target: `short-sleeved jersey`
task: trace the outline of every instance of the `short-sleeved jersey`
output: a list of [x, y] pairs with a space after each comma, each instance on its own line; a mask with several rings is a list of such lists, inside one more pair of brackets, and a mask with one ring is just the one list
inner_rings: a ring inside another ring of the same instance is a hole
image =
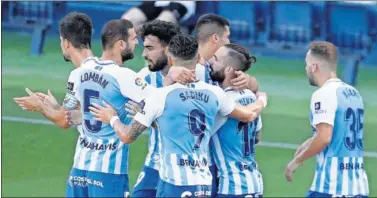
[[225, 116], [233, 111], [235, 103], [227, 97], [222, 89], [199, 81], [200, 82], [190, 83], [186, 85], [176, 84], [159, 89], [154, 93], [146, 98], [145, 103], [144, 110], [136, 115], [133, 119], [148, 127], [156, 120], [157, 122], [160, 140], [160, 152], [162, 156], [160, 171], [160, 178], [165, 181], [174, 185], [180, 186], [193, 185], [211, 185], [212, 177], [208, 167], [208, 156], [209, 140], [216, 115], [218, 113]]
[[368, 195], [368, 183], [366, 173], [364, 168], [363, 147], [364, 141], [363, 136], [364, 107], [362, 98], [358, 91], [353, 87], [337, 79], [329, 79], [323, 86], [313, 93], [310, 106], [311, 113], [310, 118], [314, 136], [316, 135], [316, 124], [326, 123], [333, 126], [333, 132], [331, 141], [317, 156], [317, 163], [313, 182], [311, 188], [312, 191], [330, 194], [337, 196], [340, 195], [348, 196], [363, 195]]
[[123, 105], [130, 99], [136, 102], [140, 102], [147, 94], [152, 87], [150, 86], [134, 72], [127, 68], [120, 67], [112, 61], [101, 61], [97, 58], [92, 58], [86, 60], [75, 72], [76, 76], [73, 83], [77, 86], [75, 95], [80, 102], [83, 121], [82, 122], [82, 130], [76, 148], [76, 152], [74, 160], [74, 167], [83, 170], [117, 174], [127, 174], [128, 164], [128, 145], [121, 142], [113, 129], [110, 125], [99, 121], [95, 121], [93, 116], [90, 112], [89, 108], [92, 103], [103, 105], [103, 100], [116, 110], [121, 121], [125, 124], [129, 124], [130, 120], [126, 118], [127, 113]]
[[[158, 145], [159, 139], [158, 132], [152, 127], [151, 127], [147, 130], [149, 130], [148, 149], [148, 154], [147, 154], [145, 162], [145, 166], [147, 166], [156, 170], [159, 170], [160, 162], [159, 146]], [[140, 70], [138, 74], [141, 78], [145, 79], [146, 82], [152, 86], [158, 88], [163, 87], [163, 83], [164, 77], [160, 71], [154, 72], [150, 71], [148, 67], [146, 67], [141, 70]]]
[[[201, 81], [202, 81], [211, 85], [218, 86], [219, 84], [211, 79], [210, 74], [211, 68], [209, 63], [207, 62], [206, 62], [203, 64], [198, 63], [196, 66], [195, 72], [196, 74], [196, 78]], [[208, 162], [211, 167], [213, 164], [213, 150], [212, 152], [210, 147], [208, 150], [209, 154], [208, 152], [209, 157]], [[212, 140], [209, 141], [212, 142]]]
[[[261, 117], [260, 116], [252, 122], [248, 123], [242, 122], [233, 118], [218, 116], [215, 122], [214, 133], [210, 144], [216, 166], [218, 167], [219, 185], [218, 193], [226, 195], [240, 195], [245, 194], [262, 193], [262, 187], [260, 181], [260, 176], [257, 163], [255, 159], [255, 148], [256, 132], [262, 129]], [[235, 91], [230, 88], [225, 90], [227, 96], [242, 106], [246, 106], [256, 101], [257, 99], [256, 95], [251, 91], [246, 89], [241, 91]]]

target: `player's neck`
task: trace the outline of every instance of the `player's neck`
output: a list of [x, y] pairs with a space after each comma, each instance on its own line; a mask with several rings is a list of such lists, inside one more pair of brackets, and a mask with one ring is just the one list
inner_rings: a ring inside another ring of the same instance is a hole
[[161, 70], [161, 73], [165, 78], [167, 74], [168, 74], [170, 67], [171, 66], [167, 65]]
[[113, 61], [120, 66], [123, 64], [121, 55], [118, 53], [114, 53], [110, 50], [105, 50], [107, 51], [103, 51], [101, 58], [101, 60], [109, 60]]
[[219, 83], [221, 88], [225, 90], [227, 88], [231, 87], [232, 85], [230, 81], [232, 80], [229, 78], [225, 78], [223, 82], [221, 83]]
[[322, 87], [328, 80], [333, 79], [338, 79], [337, 74], [336, 76], [336, 72], [328, 72], [330, 73], [326, 73], [324, 74], [319, 77], [317, 83], [318, 81], [318, 87]]
[[204, 64], [204, 62], [209, 60], [210, 59], [211, 59], [214, 54], [213, 50], [211, 49], [210, 45], [206, 44], [199, 44], [198, 52], [199, 52], [201, 59], [199, 62], [199, 63]]
[[82, 50], [78, 50], [77, 52], [72, 55], [72, 62], [76, 67], [80, 67], [83, 62], [89, 57], [92, 57], [93, 55], [92, 51], [90, 50], [92, 49], [80, 49]]

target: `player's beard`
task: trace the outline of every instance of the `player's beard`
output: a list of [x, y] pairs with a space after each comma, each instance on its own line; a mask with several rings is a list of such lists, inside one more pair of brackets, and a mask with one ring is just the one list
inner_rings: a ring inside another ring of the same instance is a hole
[[63, 54], [63, 59], [67, 62], [71, 62], [70, 56], [65, 54]]
[[224, 70], [216, 72], [212, 70], [211, 70], [209, 74], [211, 79], [216, 82], [221, 83], [225, 80], [225, 77]]
[[153, 65], [152, 61], [146, 58], [145, 59], [150, 61], [151, 64], [148, 64], [148, 67], [150, 71], [154, 72], [163, 70], [166, 66], [167, 66], [168, 62], [167, 56], [163, 55], [161, 56], [157, 59], [155, 64]]
[[122, 62], [124, 63], [125, 61], [133, 59], [134, 55], [133, 56], [133, 51], [129, 48], [127, 48], [121, 52], [121, 54]]
[[316, 82], [315, 82], [313, 74], [309, 73], [308, 72], [308, 76], [309, 84], [313, 86], [317, 86]]

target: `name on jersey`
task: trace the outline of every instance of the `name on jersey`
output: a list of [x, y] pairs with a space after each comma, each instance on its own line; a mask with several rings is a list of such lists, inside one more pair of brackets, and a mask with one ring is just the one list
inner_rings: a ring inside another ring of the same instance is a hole
[[86, 148], [88, 148], [92, 150], [115, 150], [117, 148], [117, 144], [113, 143], [107, 144], [100, 144], [92, 142], [90, 142], [83, 138], [80, 138], [80, 145]]
[[209, 164], [208, 163], [205, 159], [201, 160], [185, 159], [178, 159], [178, 165], [181, 166], [189, 166], [193, 168], [205, 167]]
[[241, 98], [243, 99], [239, 99], [237, 102], [243, 106], [246, 106], [254, 102], [255, 101], [251, 98]]
[[103, 75], [100, 75], [94, 72], [87, 72], [81, 75], [81, 83], [85, 82], [86, 81], [92, 81], [100, 85], [104, 89], [105, 89], [109, 82], [105, 79]]
[[254, 162], [253, 162], [250, 164], [246, 164], [241, 162], [237, 162], [236, 165], [239, 169], [241, 171], [247, 170], [250, 171], [255, 171], [253, 170], [257, 169], [257, 164]]
[[351, 170], [355, 169], [356, 170], [360, 169], [364, 169], [364, 163], [340, 163], [339, 165], [339, 169], [342, 170]]
[[206, 94], [202, 92], [189, 90], [187, 91], [181, 92], [179, 95], [182, 101], [185, 101], [190, 99], [204, 101], [202, 102], [208, 103], [209, 99], [209, 95]]
[[348, 99], [351, 97], [355, 97], [359, 98], [360, 96], [357, 91], [353, 89], [345, 88], [342, 92], [343, 95]]

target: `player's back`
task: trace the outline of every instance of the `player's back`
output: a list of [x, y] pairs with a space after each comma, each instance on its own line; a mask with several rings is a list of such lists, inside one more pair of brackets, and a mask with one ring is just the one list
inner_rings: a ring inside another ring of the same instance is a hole
[[[239, 195], [262, 192], [262, 186], [261, 177], [258, 170], [258, 166], [254, 157], [255, 151], [256, 132], [261, 130], [262, 125], [260, 117], [249, 123], [242, 122], [233, 118], [218, 116], [215, 122], [214, 132], [217, 132], [212, 136], [211, 147], [215, 162], [219, 170], [218, 174], [220, 179], [219, 184], [219, 194], [232, 195]], [[252, 91], [246, 89], [241, 91], [237, 91], [230, 89], [226, 89], [225, 91], [228, 97], [232, 99], [237, 103], [246, 106], [256, 101], [257, 97]]]
[[[118, 174], [127, 174], [128, 160], [127, 161], [128, 152], [128, 145], [121, 142], [111, 126], [108, 124], [93, 120], [94, 116], [90, 112], [89, 108], [92, 103], [103, 105], [103, 100], [110, 105], [116, 110], [119, 117], [123, 123], [128, 124], [130, 120], [126, 116], [124, 105], [129, 99], [124, 92], [126, 92], [120, 88], [128, 85], [125, 84], [121, 85], [123, 79], [132, 78], [133, 72], [126, 68], [121, 68], [112, 61], [100, 61], [98, 58], [88, 59], [80, 68], [79, 77], [79, 99], [81, 103], [81, 110], [83, 119], [81, 141], [77, 149], [80, 150], [75, 157], [75, 167], [80, 169], [94, 171]], [[144, 87], [143, 81], [140, 81], [136, 78], [134, 83]], [[129, 92], [131, 97], [132, 88]]]
[[[317, 164], [315, 176], [311, 190], [336, 195], [364, 195], [368, 194], [368, 182], [364, 167], [364, 151], [363, 146], [364, 142], [363, 135], [364, 111], [364, 107], [362, 98], [359, 92], [353, 87], [344, 83], [339, 80], [329, 80], [325, 85], [314, 93], [312, 98], [311, 113], [311, 120], [315, 134], [315, 124], [321, 122], [313, 119], [313, 114], [321, 114], [327, 116], [333, 112], [335, 112], [334, 118], [333, 133], [331, 141], [320, 154], [317, 155]], [[326, 98], [327, 101], [318, 100], [315, 98]]]
[[187, 85], [175, 84], [161, 89], [167, 90], [166, 94], [166, 98], [164, 102], [164, 110], [158, 120], [159, 133], [161, 141], [161, 149], [162, 159], [160, 173], [160, 177], [165, 181], [179, 186], [186, 185], [210, 185], [212, 178], [208, 168], [208, 147], [211, 129], [215, 118], [220, 108], [221, 101], [218, 93], [223, 91], [218, 87], [212, 86], [200, 81], [199, 82], [191, 83]]

